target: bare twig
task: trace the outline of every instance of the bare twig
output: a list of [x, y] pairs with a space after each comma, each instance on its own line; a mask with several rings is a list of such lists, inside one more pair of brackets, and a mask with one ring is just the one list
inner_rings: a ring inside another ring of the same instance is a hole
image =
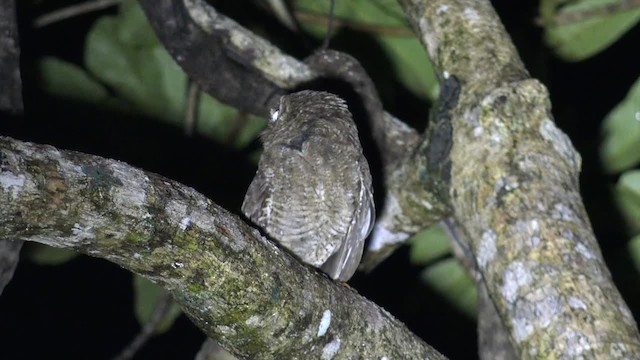
[[148, 341], [154, 334], [164, 319], [168, 315], [172, 302], [171, 294], [163, 290], [154, 307], [153, 311], [149, 320], [145, 323], [140, 331], [132, 341], [118, 355], [113, 358], [113, 360], [131, 360], [135, 355]]
[[189, 81], [187, 99], [187, 105], [185, 110], [184, 133], [189, 137], [193, 135], [196, 125], [199, 113], [199, 106], [201, 95], [200, 89], [198, 85], [194, 81]]
[[[402, 26], [392, 26], [359, 22], [357, 22], [335, 16], [333, 21], [336, 27], [346, 27], [351, 29], [368, 33], [378, 34], [390, 36], [407, 37], [411, 37], [416, 36], [410, 28]], [[327, 25], [330, 19], [327, 15], [301, 10], [296, 10], [294, 14], [297, 20], [301, 22], [318, 23], [318, 24]]]
[[41, 28], [52, 24], [61, 21], [74, 17], [92, 12], [97, 11], [119, 4], [122, 0], [88, 0], [81, 3], [73, 5], [42, 15], [35, 19], [33, 23], [35, 28]]
[[[560, 12], [553, 16], [550, 26], [565, 25], [586, 21], [596, 18], [611, 16], [623, 12], [635, 9], [640, 7], [640, 0], [624, 0], [616, 2], [608, 3], [601, 6], [588, 9], [568, 12]], [[541, 17], [536, 17], [534, 21], [537, 26], [545, 26], [545, 20]]]

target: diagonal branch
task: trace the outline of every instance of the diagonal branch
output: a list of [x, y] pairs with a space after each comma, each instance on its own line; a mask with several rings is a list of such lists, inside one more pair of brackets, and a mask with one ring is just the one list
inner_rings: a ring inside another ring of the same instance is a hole
[[529, 77], [510, 39], [487, 0], [400, 0], [431, 58], [445, 78], [458, 78], [461, 86], [458, 100], [450, 106], [445, 118], [450, 122], [452, 141], [449, 158], [451, 162], [449, 192], [453, 213], [463, 231], [489, 295], [508, 330], [512, 341], [521, 358], [640, 358], [640, 335], [631, 313], [613, 283], [596, 241], [579, 193], [578, 180], [581, 160], [568, 138], [553, 123], [547, 89], [537, 81]]
[[389, 358], [443, 359], [444, 357], [431, 348], [385, 311], [347, 287], [340, 285], [294, 259], [242, 221], [192, 189], [154, 174], [141, 171], [121, 162], [75, 152], [58, 150], [52, 147], [21, 142], [0, 137], [0, 240], [17, 239], [73, 249], [89, 255], [106, 259], [150, 279], [168, 290], [196, 325], [226, 348], [240, 357], [256, 359]]

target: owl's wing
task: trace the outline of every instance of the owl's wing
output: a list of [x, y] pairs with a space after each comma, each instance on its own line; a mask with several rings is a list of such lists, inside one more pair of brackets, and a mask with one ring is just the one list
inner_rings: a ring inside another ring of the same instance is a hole
[[269, 215], [271, 207], [271, 199], [272, 193], [269, 178], [263, 169], [259, 167], [254, 178], [249, 187], [245, 196], [241, 209], [244, 214], [252, 221], [257, 224], [264, 227], [268, 222]]
[[[331, 220], [325, 194], [331, 192], [330, 189], [323, 189], [325, 172], [318, 168], [318, 165], [309, 159], [306, 150], [299, 150], [295, 147], [281, 146], [277, 150], [269, 149], [264, 151], [255, 177], [248, 189], [242, 208], [243, 213], [258, 225], [274, 239], [298, 256], [303, 261], [319, 268], [336, 251], [342, 239]], [[340, 216], [342, 220], [349, 216], [343, 211]], [[343, 225], [346, 232], [348, 223]], [[342, 204], [339, 209], [346, 209]]]
[[375, 208], [368, 166], [368, 164], [359, 164], [364, 171], [360, 171], [359, 182], [359, 197], [346, 236], [340, 247], [322, 267], [322, 270], [329, 274], [333, 278], [345, 282], [351, 278], [359, 266], [363, 251], [365, 240], [373, 228], [375, 221]]

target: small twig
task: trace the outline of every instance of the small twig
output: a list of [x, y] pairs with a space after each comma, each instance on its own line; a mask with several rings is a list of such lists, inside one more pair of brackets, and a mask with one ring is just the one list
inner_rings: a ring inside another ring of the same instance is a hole
[[[397, 26], [387, 26], [376, 24], [371, 24], [359, 22], [355, 22], [342, 18], [334, 16], [334, 24], [336, 27], [343, 26], [355, 30], [383, 35], [405, 37], [414, 36], [413, 31], [409, 27]], [[330, 19], [325, 15], [306, 11], [296, 10], [294, 14], [297, 20], [301, 22], [317, 23], [326, 25]]]
[[236, 117], [230, 132], [225, 142], [229, 146], [236, 146], [242, 130], [246, 127], [247, 123], [249, 120], [249, 115], [245, 112], [240, 112]]
[[330, 0], [329, 19], [328, 17], [327, 26], [327, 30], [321, 48], [323, 50], [329, 49], [328, 48], [333, 31], [333, 26], [335, 15], [334, 11], [335, 7], [335, 0]]
[[125, 347], [113, 360], [127, 360], [132, 359], [135, 355], [153, 335], [156, 330], [162, 321], [168, 314], [172, 300], [171, 296], [168, 292], [163, 291], [158, 300], [148, 321], [144, 325], [141, 330], [132, 341], [132, 342]]
[[185, 113], [184, 131], [187, 136], [192, 136], [195, 129], [196, 124], [196, 120], [198, 116], [198, 106], [201, 93], [200, 88], [194, 81], [190, 81], [188, 90], [187, 99], [187, 105]]
[[565, 25], [589, 20], [594, 18], [608, 16], [640, 7], [640, 0], [627, 0], [608, 4], [594, 8], [557, 14], [553, 18], [551, 24], [545, 24], [543, 17], [537, 17], [534, 21], [537, 26], [553, 25], [555, 26], [560, 25]]
[[82, 3], [70, 6], [42, 15], [35, 19], [34, 24], [34, 28], [41, 28], [60, 21], [91, 12], [101, 10], [118, 4], [123, 0], [95, 0], [91, 1], [86, 1]]

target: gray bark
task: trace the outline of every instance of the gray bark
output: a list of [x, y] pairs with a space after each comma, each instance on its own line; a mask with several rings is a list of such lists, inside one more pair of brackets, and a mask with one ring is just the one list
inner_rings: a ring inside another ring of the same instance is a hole
[[58, 150], [52, 147], [21, 142], [7, 138], [0, 138], [0, 155], [2, 170], [0, 177], [0, 240], [15, 239], [38, 242], [52, 246], [69, 248], [89, 255], [106, 259], [147, 278], [168, 290], [182, 309], [200, 329], [238, 357], [252, 359], [315, 358], [336, 359], [374, 358], [403, 359], [445, 359], [391, 315], [350, 288], [335, 282], [293, 258], [244, 222], [192, 189], [154, 174], [141, 171], [121, 162], [75, 152]]

